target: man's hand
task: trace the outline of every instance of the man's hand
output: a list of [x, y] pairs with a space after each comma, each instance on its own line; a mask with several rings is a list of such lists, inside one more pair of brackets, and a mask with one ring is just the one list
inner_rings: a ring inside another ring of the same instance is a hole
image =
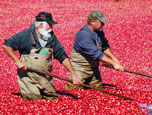
[[116, 57], [115, 60], [116, 58], [115, 62], [114, 60], [110, 58], [105, 55], [104, 55], [102, 59], [102, 61], [103, 61], [112, 65], [114, 68], [115, 69], [119, 71], [124, 71], [123, 67], [119, 64], [119, 59], [118, 61]]
[[[109, 47], [107, 50], [104, 51], [104, 52], [107, 56], [105, 56], [102, 58], [102, 61], [104, 61], [104, 62], [111, 64], [114, 67], [114, 69], [118, 70], [118, 71], [124, 71], [123, 67], [120, 64], [119, 60], [114, 55], [110, 49]], [[107, 56], [109, 56], [108, 58]], [[110, 57], [110, 58], [109, 58]]]
[[76, 74], [73, 74], [72, 73], [71, 78], [73, 82], [73, 84], [78, 85], [82, 84], [81, 80], [80, 80]]
[[124, 69], [120, 64], [119, 60], [116, 58], [111, 59], [114, 61], [115, 61], [116, 65], [115, 63], [113, 67], [115, 67], [113, 68], [119, 71], [124, 71]]
[[26, 70], [27, 68], [27, 67], [23, 62], [19, 61], [17, 61], [16, 64], [18, 68], [22, 70]]
[[118, 63], [116, 63], [113, 65], [114, 69], [115, 69], [119, 71], [124, 71], [124, 68]]

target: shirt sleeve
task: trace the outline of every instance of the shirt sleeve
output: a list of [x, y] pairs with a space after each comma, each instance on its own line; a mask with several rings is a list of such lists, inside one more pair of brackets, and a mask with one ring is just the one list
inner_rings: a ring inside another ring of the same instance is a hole
[[109, 46], [108, 41], [105, 36], [103, 36], [102, 49], [103, 53], [106, 49], [110, 48], [110, 44]]
[[11, 38], [7, 39], [5, 39], [4, 45], [8, 46], [14, 49], [14, 50], [18, 50], [20, 45], [19, 44], [19, 38], [18, 34], [14, 34]]
[[83, 31], [79, 31], [79, 32], [76, 37], [74, 44], [74, 49], [87, 56], [89, 56], [94, 60], [98, 60], [100, 61], [104, 55], [102, 51], [98, 48], [94, 39], [92, 38], [91, 37], [88, 32]]
[[63, 46], [61, 46], [61, 44], [57, 38], [55, 37], [57, 39], [54, 39], [54, 43], [53, 47], [54, 45], [53, 50], [53, 55], [55, 59], [59, 60], [60, 63], [62, 63], [66, 57], [67, 59], [68, 57], [65, 51]]
[[102, 51], [103, 53], [106, 49], [110, 48], [110, 45], [108, 44], [108, 40], [107, 40], [103, 31], [98, 31], [97, 33], [100, 38], [102, 42]]

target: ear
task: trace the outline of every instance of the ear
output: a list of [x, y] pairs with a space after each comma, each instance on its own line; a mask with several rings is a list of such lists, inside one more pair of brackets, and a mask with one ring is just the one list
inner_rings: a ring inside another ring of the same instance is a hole
[[94, 25], [95, 23], [95, 21], [93, 20], [91, 20], [91, 25]]

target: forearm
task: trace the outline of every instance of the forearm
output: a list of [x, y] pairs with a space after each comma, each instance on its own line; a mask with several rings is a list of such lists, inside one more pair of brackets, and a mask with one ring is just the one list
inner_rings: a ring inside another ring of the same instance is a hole
[[119, 60], [118, 60], [109, 48], [103, 52], [108, 56], [114, 61], [115, 61], [115, 62], [120, 64]]
[[101, 61], [111, 64], [113, 66], [114, 66], [116, 62], [110, 58], [108, 56], [104, 55], [101, 60]]
[[107, 49], [103, 52], [108, 56], [113, 59], [114, 58], [116, 58], [113, 53], [110, 49], [110, 48]]
[[69, 59], [67, 58], [65, 58], [62, 63], [68, 70], [70, 72], [72, 81], [73, 81], [73, 84], [77, 84], [78, 85], [82, 83], [76, 74]]
[[[120, 64], [119, 60], [113, 54], [110, 49], [107, 49], [107, 50], [106, 49], [104, 53], [107, 54], [103, 56], [102, 61], [104, 61], [104, 62], [111, 64], [116, 70], [119, 70], [119, 71], [124, 71], [123, 67]], [[107, 57], [106, 55], [108, 55]], [[108, 57], [109, 56], [109, 57]]]
[[14, 48], [9, 47], [5, 45], [3, 45], [3, 48], [7, 55], [16, 62], [20, 61], [19, 58], [13, 49]]
[[19, 69], [26, 70], [27, 69], [26, 65], [22, 62], [21, 62], [19, 58], [15, 52], [14, 49], [5, 45], [3, 45], [3, 47], [7, 55], [14, 60], [16, 64]]
[[70, 61], [68, 58], [65, 58], [62, 63], [68, 70], [71, 74], [75, 74], [74, 70]]

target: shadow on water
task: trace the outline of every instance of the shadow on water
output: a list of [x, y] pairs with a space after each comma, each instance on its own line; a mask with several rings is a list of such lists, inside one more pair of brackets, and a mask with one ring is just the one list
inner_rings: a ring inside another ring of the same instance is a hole
[[119, 87], [112, 85], [113, 84], [102, 83], [102, 87], [104, 88], [108, 88], [109, 89], [114, 88], [118, 90], [124, 90]]
[[80, 99], [80, 98], [70, 93], [66, 93], [65, 91], [60, 92], [62, 91], [56, 91], [56, 93], [60, 95], [64, 95], [69, 96], [75, 99]]
[[11, 94], [22, 97], [21, 93], [11, 93]]
[[145, 103], [139, 103], [141, 104], [137, 104], [141, 107], [141, 110], [145, 113], [147, 114], [145, 115], [152, 115], [152, 104], [149, 105]]
[[[64, 95], [69, 96], [75, 99], [80, 99], [80, 98], [70, 93], [66, 93], [65, 91], [56, 91], [56, 93], [60, 95]], [[10, 93], [13, 95], [22, 97], [21, 93]]]

